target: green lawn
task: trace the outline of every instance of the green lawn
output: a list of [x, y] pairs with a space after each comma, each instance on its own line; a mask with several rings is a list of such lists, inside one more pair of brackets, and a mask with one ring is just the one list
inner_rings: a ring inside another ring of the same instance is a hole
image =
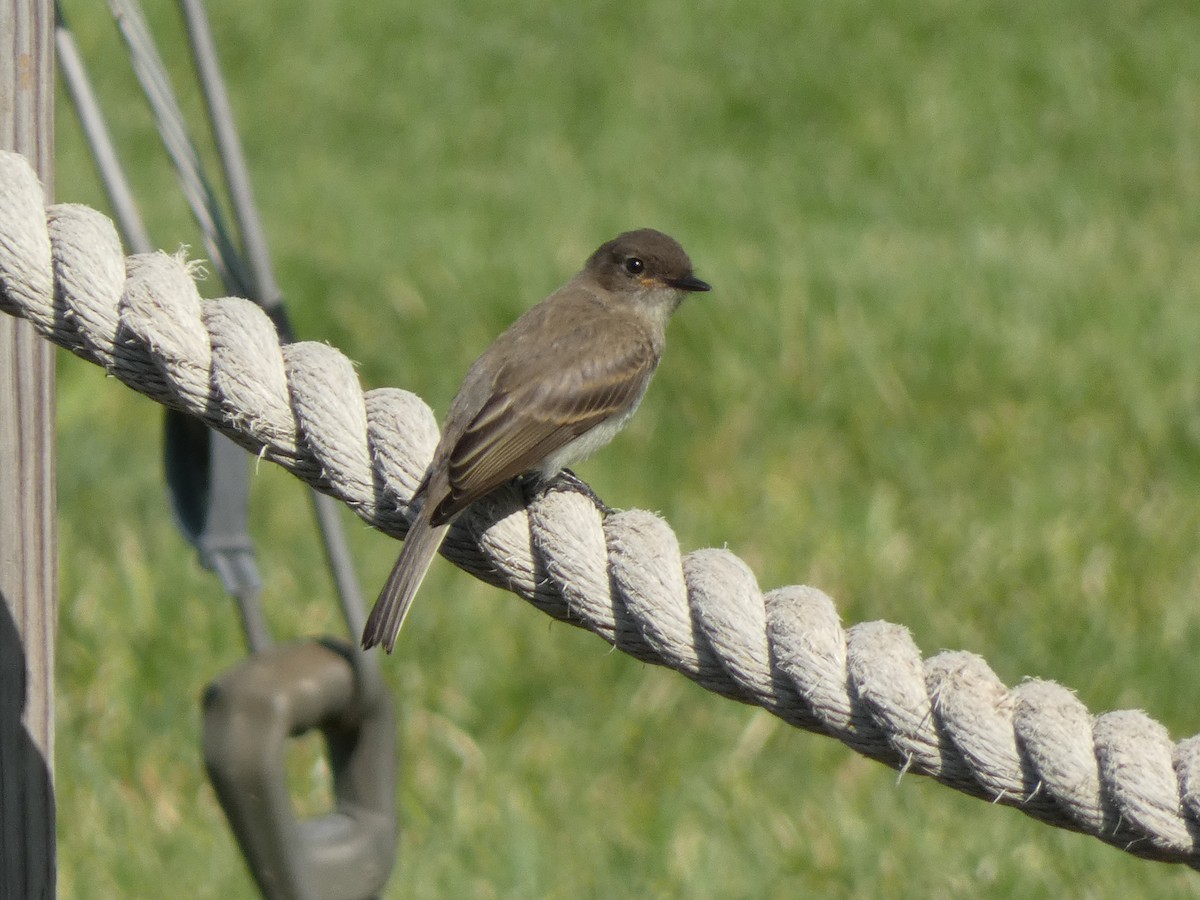
[[[908, 625], [926, 654], [948, 647], [981, 653], [1009, 685], [1033, 675], [1068, 684], [1094, 712], [1140, 706], [1182, 738], [1200, 729], [1188, 683], [1200, 682], [1200, 302], [1200, 8], [1193, 0], [1000, 2], [546, 2], [339, 5], [218, 0], [210, 6], [282, 281], [302, 337], [332, 342], [357, 362], [364, 387], [399, 385], [425, 396], [440, 417], [469, 362], [516, 315], [574, 272], [597, 243], [626, 228], [651, 224], [679, 237], [714, 290], [681, 310], [658, 379], [630, 430], [579, 471], [611, 505], [661, 510], [687, 549], [726, 545], [752, 565], [763, 586], [814, 583], [835, 597], [846, 624], [882, 618]], [[706, 693], [672, 672], [643, 666], [439, 561], [385, 670], [397, 698], [402, 744], [400, 857], [389, 897], [1183, 897], [1196, 893], [1199, 875], [1146, 861], [860, 759], [840, 745]], [[93, 368], [61, 353], [59, 406], [61, 598], [57, 756], [62, 897], [253, 897], [254, 890], [200, 766], [198, 697], [204, 685], [244, 654], [232, 606], [172, 529], [160, 473], [160, 410]], [[340, 629], [303, 490], [266, 464], [255, 474], [253, 514], [271, 623], [282, 638]], [[199, 249], [101, 4], [68, 3], [161, 246]], [[59, 111], [58, 197], [105, 206], [66, 102]], [[382, 584], [397, 545], [346, 517], [367, 592]], [[307, 808], [316, 808], [328, 780], [309, 741], [290, 762]], [[187, 73], [172, 12], [155, 15], [180, 79]]]

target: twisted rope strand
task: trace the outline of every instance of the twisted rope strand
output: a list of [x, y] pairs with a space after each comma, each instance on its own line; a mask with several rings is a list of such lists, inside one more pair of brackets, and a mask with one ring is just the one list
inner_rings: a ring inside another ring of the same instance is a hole
[[[1139, 711], [1117, 711], [1093, 718], [1069, 689], [1037, 679], [1007, 689], [978, 655], [948, 651], [924, 660], [906, 628], [881, 621], [842, 627], [833, 601], [814, 587], [788, 586], [763, 594], [747, 565], [726, 550], [706, 549], [683, 555], [667, 523], [639, 509], [606, 515], [579, 492], [551, 489], [527, 501], [516, 486], [498, 491], [465, 514], [450, 532], [442, 553], [471, 574], [514, 591], [555, 618], [587, 629], [640, 660], [670, 667], [717, 694], [764, 707], [792, 725], [834, 737], [852, 749], [904, 772], [923, 774], [971, 795], [1015, 807], [1045, 823], [1087, 833], [1138, 856], [1200, 867], [1200, 735], [1172, 745], [1164, 727]], [[259, 307], [243, 299], [201, 300], [185, 261], [162, 253], [124, 258], [112, 222], [96, 211], [75, 204], [43, 208], [41, 187], [23, 157], [0, 153], [0, 310], [30, 321], [40, 333], [158, 402], [183, 410], [351, 507], [365, 522], [397, 538], [407, 531], [407, 506], [438, 441], [437, 421], [415, 395], [395, 388], [362, 392], [351, 364], [337, 349], [316, 342], [280, 345], [273, 327]]]

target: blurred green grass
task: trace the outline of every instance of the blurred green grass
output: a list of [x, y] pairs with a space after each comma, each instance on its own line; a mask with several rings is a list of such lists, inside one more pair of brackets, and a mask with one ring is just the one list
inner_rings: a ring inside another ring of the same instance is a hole
[[[1200, 8], [1189, 2], [899, 3], [606, 2], [310, 5], [214, 3], [210, 6], [280, 274], [302, 337], [331, 341], [357, 361], [364, 386], [403, 385], [443, 411], [469, 361], [518, 313], [573, 273], [595, 245], [623, 228], [653, 224], [679, 237], [714, 290], [675, 318], [665, 361], [639, 416], [615, 444], [580, 469], [611, 505], [661, 510], [687, 549], [727, 545], [750, 562], [764, 587], [810, 582], [833, 594], [847, 623], [880, 618], [907, 624], [926, 653], [946, 647], [980, 652], [1009, 685], [1033, 675], [1069, 684], [1093, 711], [1142, 706], [1180, 737], [1198, 730], [1190, 684], [1200, 632], [1200, 422], [1197, 418], [1200, 320]], [[640, 665], [441, 564], [435, 565], [396, 657], [385, 661], [402, 724], [401, 855], [389, 895], [474, 897], [1185, 896], [1196, 891], [1194, 874], [1146, 862], [863, 761], [838, 745], [705, 693], [674, 674]], [[192, 897], [252, 897], [254, 891], [199, 765], [197, 697], [204, 684], [242, 655], [233, 609], [171, 529], [159, 468], [159, 410], [65, 353], [59, 364], [61, 610], [57, 764], [62, 895], [76, 897], [153, 896], [183, 885]], [[259, 466], [253, 510], [271, 623], [282, 637], [339, 630], [303, 492], [285, 474]], [[103, 10], [68, 3], [160, 244], [198, 246]], [[105, 205], [66, 102], [59, 111], [58, 198]], [[351, 521], [351, 537], [368, 591], [384, 579], [396, 545]], [[181, 86], [188, 73], [173, 12], [150, 10]], [[324, 779], [310, 743], [291, 762], [298, 789], [314, 805]]]

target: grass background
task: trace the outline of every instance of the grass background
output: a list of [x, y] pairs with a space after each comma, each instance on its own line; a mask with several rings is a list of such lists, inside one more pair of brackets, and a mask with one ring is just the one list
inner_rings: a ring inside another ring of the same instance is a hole
[[[276, 260], [301, 336], [332, 342], [357, 361], [363, 386], [404, 385], [443, 412], [470, 360], [518, 313], [568, 277], [597, 243], [626, 228], [653, 224], [679, 237], [716, 291], [687, 305], [672, 325], [667, 358], [638, 418], [614, 445], [579, 470], [611, 505], [661, 510], [688, 549], [724, 544], [750, 562], [764, 587], [811, 582], [835, 596], [846, 623], [883, 618], [908, 625], [922, 649], [980, 652], [1009, 685], [1031, 675], [1067, 683], [1093, 711], [1142, 706], [1180, 737], [1195, 733], [1200, 629], [1200, 354], [1200, 8], [1191, 1], [1055, 0], [1034, 4], [837, 0], [819, 4], [607, 0], [301, 5], [214, 0], [210, 7]], [[438, 563], [386, 672], [397, 698], [403, 753], [400, 788], [403, 833], [389, 897], [1186, 896], [1198, 890], [1192, 872], [1154, 864], [864, 761], [837, 744], [703, 692], [675, 674], [643, 666]], [[92, 367], [59, 355], [61, 613], [57, 765], [62, 896], [249, 897], [255, 892], [200, 767], [198, 697], [203, 685], [243, 655], [233, 608], [171, 528], [160, 471], [160, 411]], [[255, 476], [253, 509], [270, 621], [281, 637], [340, 631], [303, 491], [266, 465]], [[196, 240], [102, 5], [68, 4], [158, 242], [168, 250]], [[105, 206], [66, 101], [59, 109], [58, 197]], [[397, 546], [347, 519], [367, 592], [383, 581]], [[303, 809], [319, 810], [329, 779], [309, 740], [289, 760]], [[173, 10], [152, 15], [180, 86], [189, 74]]]

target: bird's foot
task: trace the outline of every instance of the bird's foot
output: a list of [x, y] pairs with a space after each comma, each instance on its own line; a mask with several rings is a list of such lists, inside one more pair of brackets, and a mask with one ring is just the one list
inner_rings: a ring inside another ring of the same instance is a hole
[[615, 511], [605, 503], [586, 482], [581, 479], [571, 469], [564, 469], [548, 479], [533, 473], [520, 477], [519, 482], [527, 503], [532, 501], [542, 494], [550, 490], [578, 493], [590, 500], [604, 517]]

